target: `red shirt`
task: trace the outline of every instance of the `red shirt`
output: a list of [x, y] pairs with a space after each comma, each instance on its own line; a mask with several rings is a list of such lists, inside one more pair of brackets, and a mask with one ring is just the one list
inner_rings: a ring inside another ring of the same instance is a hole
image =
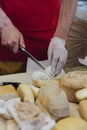
[[[43, 60], [47, 58], [47, 50], [50, 40], [53, 35], [56, 28], [59, 14], [60, 4], [60, 0], [0, 0], [0, 5], [1, 7], [13, 23], [22, 33], [24, 37], [26, 47], [29, 52], [34, 56], [40, 60]], [[8, 60], [6, 61], [13, 60], [24, 60], [27, 58], [23, 54], [19, 52], [18, 54], [14, 54], [7, 49], [7, 48], [0, 46], [0, 60]]]

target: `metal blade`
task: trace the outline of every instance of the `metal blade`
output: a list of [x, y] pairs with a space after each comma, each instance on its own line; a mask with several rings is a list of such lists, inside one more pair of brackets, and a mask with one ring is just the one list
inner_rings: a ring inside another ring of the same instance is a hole
[[46, 67], [42, 64], [33, 56], [24, 48], [20, 46], [19, 49], [20, 50], [26, 54], [29, 56], [27, 57], [29, 57], [37, 64], [42, 68], [47, 75], [49, 75], [50, 78], [54, 78], [55, 77], [53, 73], [52, 72], [48, 73], [46, 70]]
[[43, 69], [45, 70], [47, 68], [42, 64], [34, 57], [26, 50], [24, 49], [26, 48], [20, 47], [19, 46], [19, 50], [23, 51], [24, 53], [28, 55], [28, 57], [29, 57], [37, 64]]

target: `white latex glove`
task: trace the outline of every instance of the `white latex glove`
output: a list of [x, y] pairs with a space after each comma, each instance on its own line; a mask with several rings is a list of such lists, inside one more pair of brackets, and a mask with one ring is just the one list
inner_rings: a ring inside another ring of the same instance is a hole
[[67, 59], [68, 53], [65, 47], [65, 40], [61, 38], [57, 37], [53, 37], [51, 40], [51, 41], [48, 48], [48, 59], [51, 66], [51, 70], [53, 74], [54, 73], [56, 75], [58, 75], [61, 71], [65, 64]]

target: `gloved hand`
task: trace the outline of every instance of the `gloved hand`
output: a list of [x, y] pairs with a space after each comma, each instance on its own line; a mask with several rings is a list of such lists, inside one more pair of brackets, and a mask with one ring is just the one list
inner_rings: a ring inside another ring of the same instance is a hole
[[23, 36], [22, 35], [20, 31], [10, 22], [5, 26], [3, 26], [3, 28], [1, 30], [1, 41], [2, 45], [8, 47], [13, 53], [17, 53], [19, 49], [19, 45], [22, 45], [20, 46], [25, 47], [24, 42]]
[[53, 74], [54, 73], [55, 76], [59, 74], [60, 73], [62, 68], [63, 68], [65, 64], [67, 59], [68, 53], [65, 47], [65, 40], [61, 38], [57, 37], [53, 37], [51, 40], [51, 41], [48, 48], [48, 59], [51, 66], [51, 70]]

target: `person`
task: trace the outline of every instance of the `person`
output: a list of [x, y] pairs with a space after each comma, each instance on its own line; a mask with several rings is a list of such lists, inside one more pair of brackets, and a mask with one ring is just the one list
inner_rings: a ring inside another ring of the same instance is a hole
[[[49, 63], [51, 66], [51, 70], [55, 75], [59, 74], [61, 70], [64, 66], [66, 62], [68, 54], [66, 47], [65, 48], [66, 41], [70, 28], [76, 9], [78, 0], [73, 0], [75, 1], [69, 0], [44, 0], [40, 1], [40, 0], [35, 1], [31, 0], [0, 0], [0, 34], [1, 40], [0, 53], [0, 61], [8, 62], [17, 61], [26, 61], [28, 57], [19, 52], [19, 46], [21, 46], [25, 48], [34, 56], [39, 60], [45, 60], [48, 56]], [[14, 65], [15, 70], [18, 67]], [[10, 49], [11, 51], [8, 50]], [[7, 65], [5, 68], [6, 69]]]

